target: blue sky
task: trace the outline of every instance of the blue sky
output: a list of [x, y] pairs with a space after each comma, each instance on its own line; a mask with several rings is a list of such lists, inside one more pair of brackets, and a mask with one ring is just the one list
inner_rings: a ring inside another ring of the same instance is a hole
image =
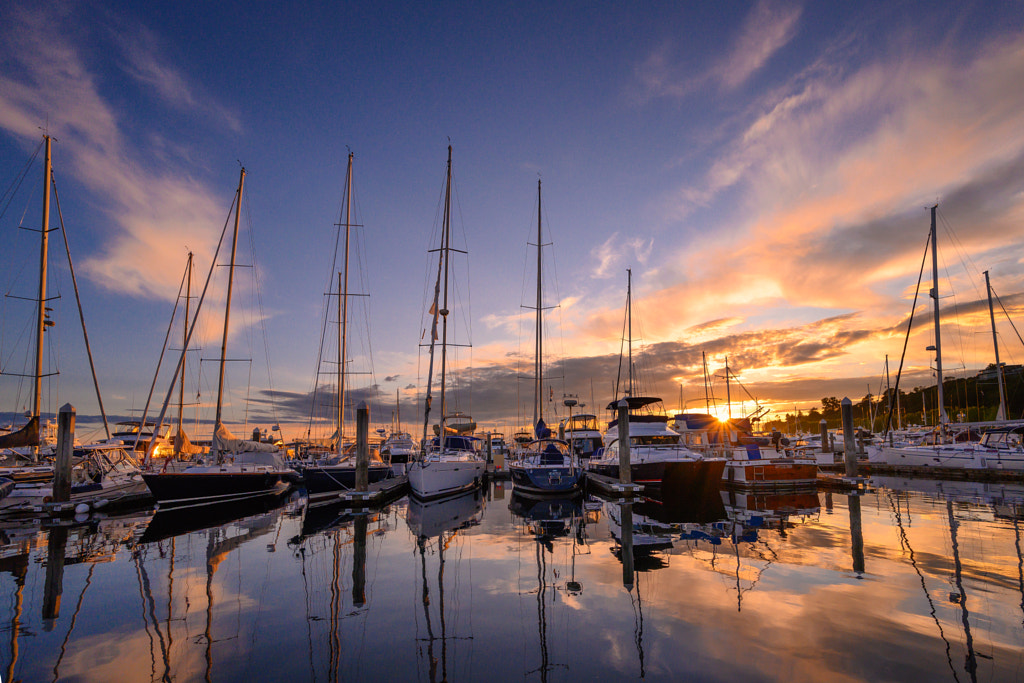
[[[1024, 6], [989, 2], [551, 4], [519, 3], [507, 9], [485, 3], [233, 4], [7, 3], [0, 12], [0, 162], [6, 187], [25, 165], [46, 126], [54, 136], [55, 172], [108, 412], [122, 416], [144, 404], [189, 248], [204, 275], [237, 184], [239, 161], [247, 167], [247, 215], [258, 268], [260, 299], [241, 284], [230, 356], [254, 358], [250, 397], [261, 398], [270, 384], [261, 358], [269, 354], [279, 412], [253, 403], [250, 421], [300, 423], [311, 391], [348, 151], [354, 152], [358, 286], [372, 296], [356, 314], [352, 365], [374, 371], [352, 381], [386, 422], [399, 389], [404, 420], [410, 421], [427, 371], [417, 354], [447, 145], [454, 145], [457, 237], [471, 253], [458, 263], [473, 353], [461, 352], [460, 408], [505, 427], [532, 413], [522, 360], [532, 352], [532, 331], [521, 307], [533, 298], [530, 242], [536, 227], [536, 180], [543, 178], [548, 305], [560, 304], [547, 323], [553, 395], [572, 391], [601, 406], [610, 398], [620, 346], [626, 268], [633, 268], [636, 332], [642, 332], [644, 380], [670, 403], [703, 396], [701, 351], [719, 373], [725, 358], [751, 392], [779, 412], [835, 395], [859, 398], [878, 383], [886, 353], [895, 364], [928, 226], [927, 205], [940, 203], [943, 286], [951, 327], [944, 327], [945, 369], [972, 372], [992, 361], [979, 271], [988, 270], [1007, 310], [1021, 310], [1021, 236], [1024, 224]], [[16, 228], [38, 225], [41, 167], [37, 164], [0, 222], [4, 294], [31, 294], [37, 235]], [[96, 414], [69, 285], [57, 271], [59, 380], [48, 407], [71, 401], [83, 415]], [[3, 369], [21, 373], [27, 306], [9, 298], [3, 303]], [[910, 344], [909, 385], [928, 384], [930, 328], [923, 325]], [[14, 378], [0, 378], [0, 411], [21, 411], [26, 401]], [[1009, 326], [1000, 325], [1002, 360], [1021, 363], [1020, 345]], [[209, 322], [200, 356], [216, 356], [215, 321]], [[238, 393], [248, 384], [248, 365], [231, 381]], [[245, 420], [239, 393], [230, 419]]]

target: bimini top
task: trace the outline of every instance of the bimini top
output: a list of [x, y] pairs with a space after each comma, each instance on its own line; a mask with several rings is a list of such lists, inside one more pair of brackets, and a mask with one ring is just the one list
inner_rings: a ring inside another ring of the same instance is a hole
[[[658, 397], [628, 396], [619, 400], [625, 400], [630, 411], [635, 410], [663, 401]], [[613, 401], [608, 404], [607, 409], [613, 411], [617, 410], [619, 401]]]

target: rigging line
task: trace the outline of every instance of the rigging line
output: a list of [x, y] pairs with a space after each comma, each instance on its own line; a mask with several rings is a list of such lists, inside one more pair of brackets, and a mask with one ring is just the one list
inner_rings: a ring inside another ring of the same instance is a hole
[[[925, 575], [921, 570], [913, 553], [913, 549], [910, 545], [910, 540], [906, 535], [906, 530], [903, 526], [903, 522], [898, 503], [899, 499], [894, 500], [891, 492], [888, 497], [890, 507], [896, 520], [896, 524], [899, 530], [900, 545], [906, 548], [909, 555], [910, 563], [921, 582], [921, 587], [925, 594], [925, 598], [931, 611], [932, 619], [939, 630], [939, 636], [946, 645], [946, 663], [949, 667], [949, 671], [953, 676], [953, 680], [959, 683], [959, 678], [956, 673], [950, 652], [950, 645], [935, 609], [935, 602], [925, 583]], [[907, 499], [907, 513], [909, 513], [909, 499]]]
[[170, 670], [170, 661], [168, 651], [155, 609], [155, 603], [152, 592], [148, 573], [139, 557], [139, 568], [141, 575], [144, 588], [144, 595], [148, 598], [150, 619], [152, 620], [154, 629], [158, 638], [163, 661], [165, 667], [163, 676], [161, 677], [163, 681], [171, 681]]
[[[267, 369], [268, 392], [275, 425], [279, 424], [279, 416], [276, 402], [269, 348], [267, 337], [266, 324], [267, 317], [264, 311], [260, 273], [256, 259], [255, 233], [252, 219], [249, 194], [245, 194], [244, 199], [252, 267], [254, 278], [256, 299]], [[250, 364], [250, 388], [251, 386], [251, 373], [252, 369]], [[248, 404], [245, 412], [248, 413]]]
[[[931, 234], [929, 233], [925, 246], [917, 284], [910, 314], [907, 325], [907, 333], [905, 337], [904, 344], [893, 390], [893, 395], [899, 397], [899, 385], [902, 371], [912, 327], [913, 319], [916, 308], [916, 304], [919, 293], [925, 265], [931, 240]], [[883, 432], [883, 441], [888, 434], [891, 428], [893, 413], [897, 401], [894, 401], [887, 413], [886, 423]]]
[[970, 270], [973, 269], [973, 276], [967, 279], [974, 289], [975, 295], [979, 300], [983, 298], [978, 282], [981, 276], [981, 271], [972, 260], [969, 253], [953, 229], [951, 225], [939, 207], [936, 212], [944, 227], [946, 236], [952, 244], [961, 264], [964, 268], [965, 273], [970, 274]]
[[[195, 329], [197, 321], [200, 317], [199, 313], [206, 295], [214, 271], [216, 267], [216, 261], [225, 238], [235, 204], [238, 199], [238, 192], [236, 191], [227, 215], [218, 244], [212, 259], [210, 268], [196, 307], [195, 316], [183, 344], [183, 352], [180, 357], [174, 373], [159, 416], [154, 433], [159, 433], [162, 426], [166, 411], [177, 382], [178, 376], [182, 369], [185, 357], [185, 351], [188, 347]], [[146, 457], [150, 457], [157, 440], [152, 439], [146, 453]]]
[[619, 392], [621, 380], [623, 359], [623, 348], [626, 341], [627, 329], [627, 322], [629, 314], [629, 297], [627, 294], [627, 303], [623, 315], [623, 319], [622, 330], [620, 334], [620, 346], [617, 373], [614, 392], [614, 399], [617, 403], [619, 399]]
[[[133, 449], [138, 446], [148, 414], [150, 404], [160, 370], [163, 358], [166, 352], [181, 296], [184, 289], [188, 272], [187, 268], [183, 273], [181, 282], [179, 287], [163, 344], [159, 355], [155, 373], [139, 423], [139, 427], [133, 447]], [[159, 436], [158, 432], [153, 432], [153, 440], [155, 441]], [[110, 439], [109, 430], [107, 429], [107, 438]], [[106, 419], [104, 413], [104, 425], [106, 428]], [[100, 401], [100, 408], [102, 413], [102, 401]]]
[[[99, 381], [96, 377], [96, 365], [92, 358], [92, 347], [89, 343], [89, 333], [85, 326], [85, 314], [82, 309], [82, 299], [78, 291], [78, 280], [75, 276], [75, 265], [71, 257], [71, 248], [68, 243], [68, 231], [63, 220], [63, 213], [60, 209], [60, 197], [57, 193], [57, 182], [56, 175], [51, 169], [50, 176], [53, 186], [53, 197], [57, 212], [57, 216], [60, 222], [60, 233], [65, 245], [65, 251], [68, 255], [68, 267], [71, 272], [71, 281], [75, 288], [75, 301], [78, 305], [78, 314], [79, 320], [82, 324], [82, 335], [85, 340], [85, 351], [89, 358], [89, 369], [92, 373], [92, 384], [96, 389], [96, 401], [99, 405], [99, 414], [103, 420], [103, 430], [106, 434], [106, 438], [111, 438], [111, 429], [106, 420], [106, 412], [103, 408], [103, 398], [99, 390]], [[151, 396], [154, 390], [150, 389]]]
[[342, 200], [338, 210], [338, 218], [335, 224], [335, 236], [332, 257], [325, 281], [323, 303], [321, 313], [321, 332], [312, 383], [309, 420], [306, 434], [307, 438], [311, 438], [312, 426], [314, 420], [319, 390], [319, 380], [327, 331], [331, 292], [334, 285], [334, 278], [337, 268], [338, 253], [340, 248], [341, 228], [346, 203], [349, 199], [348, 194], [348, 179], [347, 172], [343, 183]]
[[[67, 632], [61, 646], [59, 655], [53, 669], [54, 673], [54, 681], [59, 680], [59, 667], [66, 653], [67, 646], [75, 626], [84, 600], [85, 594], [91, 583], [96, 563], [90, 563], [89, 571], [87, 575], [85, 584], [81, 592]], [[18, 629], [17, 624], [13, 628]], [[14, 672], [9, 671], [9, 675]]]
[[0, 197], [0, 203], [4, 204], [0, 210], [0, 220], [5, 215], [14, 198], [28, 174], [38, 155], [44, 144], [44, 140], [40, 140], [25, 166], [15, 177], [7, 188]]
[[993, 296], [995, 296], [997, 302], [999, 303], [1000, 307], [1007, 319], [1007, 320], [1023, 345], [1024, 345], [1024, 338], [1022, 338], [1021, 333], [1017, 329], [1005, 308], [1000, 298], [993, 288]]
[[[156, 664], [153, 637], [150, 631], [148, 618], [146, 612], [145, 598], [143, 592], [143, 584], [139, 570], [139, 550], [133, 553], [133, 558], [135, 563], [139, 588], [141, 605], [145, 631], [148, 637], [150, 643], [151, 669], [151, 680], [155, 679]], [[57, 678], [55, 670], [55, 680]]]

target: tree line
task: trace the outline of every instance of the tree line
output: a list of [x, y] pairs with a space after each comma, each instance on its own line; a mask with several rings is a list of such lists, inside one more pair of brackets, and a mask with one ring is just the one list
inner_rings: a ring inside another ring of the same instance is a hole
[[[938, 421], [937, 386], [931, 386], [899, 391], [898, 414], [891, 398], [895, 396], [893, 390], [887, 389], [880, 395], [876, 396], [869, 393], [859, 400], [851, 399], [855, 426], [877, 432], [883, 432], [891, 411], [891, 428], [895, 429], [899, 425], [935, 425]], [[945, 411], [950, 422], [975, 422], [996, 420], [999, 402], [999, 393], [993, 365], [975, 376], [943, 380], [943, 387]], [[761, 429], [768, 431], [774, 429], [791, 434], [806, 432], [816, 433], [823, 418], [830, 429], [842, 428], [841, 399], [833, 396], [822, 399], [820, 406], [804, 411], [799, 410], [776, 419], [762, 421]], [[1024, 374], [1021, 366], [1004, 367], [1004, 379], [1008, 419], [1024, 419]]]

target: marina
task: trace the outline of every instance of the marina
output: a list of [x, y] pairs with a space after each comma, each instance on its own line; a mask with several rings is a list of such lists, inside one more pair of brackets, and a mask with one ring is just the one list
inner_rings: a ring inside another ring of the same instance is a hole
[[751, 1], [734, 3], [496, 3], [122, 4], [8, 0], [0, 29], [0, 683], [39, 681], [774, 681], [1024, 683], [1024, 98], [1024, 3]]
[[860, 497], [813, 490], [780, 494], [739, 494], [718, 488], [682, 496], [673, 504], [645, 496], [623, 505], [591, 494], [564, 498], [524, 498], [503, 481], [454, 497], [427, 502], [405, 497], [372, 511], [356, 512], [342, 506], [311, 506], [297, 493], [269, 504], [250, 501], [243, 517], [225, 520], [193, 511], [143, 512], [61, 525], [5, 525], [0, 532], [0, 597], [7, 632], [1, 646], [4, 680], [469, 680], [865, 680], [1019, 680], [1024, 638], [1024, 577], [1020, 574], [1023, 488], [887, 478]]

